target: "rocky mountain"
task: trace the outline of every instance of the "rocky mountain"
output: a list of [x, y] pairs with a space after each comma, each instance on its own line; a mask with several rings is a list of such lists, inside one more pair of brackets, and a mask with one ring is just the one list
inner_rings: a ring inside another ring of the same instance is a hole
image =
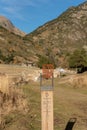
[[1, 25], [0, 27], [0, 63], [7, 63], [18, 64], [32, 62], [36, 62], [37, 59], [36, 54], [35, 48], [33, 47], [32, 43], [24, 39], [22, 36], [14, 34], [13, 32], [9, 31], [3, 27]]
[[48, 22], [42, 26], [38, 28], [33, 32], [25, 36], [27, 38], [25, 39], [30, 39], [34, 45], [42, 47], [43, 53], [41, 54], [48, 56], [50, 52], [51, 57], [52, 56], [53, 56], [56, 62], [61, 64], [61, 63], [65, 64], [64, 59], [66, 62], [66, 56], [73, 52], [76, 48], [87, 48], [87, 2], [83, 2], [85, 3], [79, 5], [76, 7], [71, 7], [62, 14], [57, 18], [49, 22]]
[[11, 32], [14, 32], [12, 33], [22, 36], [26, 35], [25, 34], [25, 33], [21, 31], [12, 24], [12, 22], [5, 17], [4, 16], [0, 16], [0, 26], [4, 27], [5, 28]]
[[[23, 37], [24, 34], [21, 36], [22, 33], [17, 33], [20, 32], [17, 28], [8, 20], [2, 16], [0, 16], [0, 56], [1, 61], [6, 61], [9, 63], [17, 63], [34, 62], [38, 62], [38, 59], [45, 57], [53, 61], [58, 66], [66, 66], [68, 65], [67, 60], [68, 56], [76, 49], [78, 49], [85, 48], [83, 49], [87, 50], [87, 2], [85, 2], [75, 7], [71, 7], [68, 9], [62, 14], [57, 18], [53, 20], [48, 22], [42, 26], [41, 26], [31, 33], [26, 35]], [[9, 60], [10, 58], [10, 62]]]

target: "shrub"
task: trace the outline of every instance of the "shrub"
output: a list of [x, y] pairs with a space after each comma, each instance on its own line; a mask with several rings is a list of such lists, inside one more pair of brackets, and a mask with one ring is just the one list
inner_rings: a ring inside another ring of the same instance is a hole
[[40, 55], [39, 58], [39, 60], [37, 64], [39, 68], [42, 68], [43, 64], [53, 64], [55, 68], [55, 63], [52, 58], [50, 59], [49, 57], [43, 56]]
[[87, 54], [85, 50], [83, 49], [79, 50], [76, 50], [73, 52], [74, 53], [70, 55], [69, 58], [69, 67], [72, 68], [77, 68], [77, 71], [80, 72], [84, 72], [86, 70], [87, 66]]

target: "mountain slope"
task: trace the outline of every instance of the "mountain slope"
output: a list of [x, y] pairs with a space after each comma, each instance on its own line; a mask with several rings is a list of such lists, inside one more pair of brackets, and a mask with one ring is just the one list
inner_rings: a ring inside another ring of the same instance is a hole
[[0, 16], [0, 26], [4, 27], [5, 28], [11, 32], [14, 32], [12, 33], [22, 36], [26, 35], [25, 34], [25, 33], [21, 31], [12, 24], [12, 22], [5, 17], [4, 16]]
[[30, 42], [26, 40], [24, 40], [24, 38], [18, 35], [15, 35], [15, 34], [0, 26], [0, 62], [8, 63], [12, 63], [16, 64], [21, 63], [25, 63], [29, 61], [35, 61], [36, 59], [36, 55], [35, 50], [31, 42]]
[[[67, 10], [57, 18], [49, 22], [48, 22], [31, 33], [23, 37], [20, 35], [21, 33], [18, 34], [15, 30], [14, 32], [15, 28], [14, 25], [8, 20], [2, 16], [0, 18], [0, 60], [6, 60], [10, 63], [25, 63], [31, 61], [35, 62], [36, 63], [41, 56], [48, 58], [54, 62], [58, 66], [66, 66], [66, 68], [68, 64], [67, 61], [67, 56], [71, 54], [75, 49], [79, 48], [77, 49], [85, 48], [87, 51], [87, 2], [84, 3], [76, 7], [72, 7]], [[10, 61], [7, 60], [11, 59], [10, 60]]]
[[[80, 48], [85, 47], [87, 46], [87, 2], [84, 3], [76, 7], [72, 7], [67, 10], [61, 15], [57, 18], [49, 22], [38, 28], [33, 32], [32, 33], [27, 35], [26, 38], [27, 39], [31, 39], [34, 45], [38, 45], [43, 48], [43, 53], [44, 55], [48, 55], [48, 51], [50, 51], [51, 55], [53, 55], [54, 56], [56, 61], [58, 61], [58, 59], [61, 63], [61, 60], [64, 60], [64, 57], [69, 53], [73, 52], [76, 48]], [[63, 59], [61, 57], [62, 54], [63, 58]]]

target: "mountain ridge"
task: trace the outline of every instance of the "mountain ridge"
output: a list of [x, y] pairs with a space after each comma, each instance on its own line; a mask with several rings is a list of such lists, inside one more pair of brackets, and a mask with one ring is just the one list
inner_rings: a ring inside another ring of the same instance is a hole
[[52, 54], [56, 62], [57, 61], [58, 61], [57, 64], [61, 62], [61, 56], [62, 54], [63, 58], [68, 54], [73, 52], [74, 50], [78, 48], [79, 49], [84, 48], [82, 47], [87, 46], [87, 2], [85, 2], [75, 7], [72, 7], [68, 9], [58, 17], [55, 19], [46, 23], [42, 26], [41, 26], [31, 33], [25, 36], [27, 40], [28, 38], [29, 40], [30, 38], [34, 45], [37, 44], [43, 48], [43, 54], [47, 56], [47, 54], [50, 47], [51, 52], [50, 50], [51, 56]]
[[13, 25], [13, 23], [8, 19], [4, 16], [1, 16], [0, 14], [0, 26], [4, 27], [6, 29], [11, 32], [12, 32], [17, 35], [23, 36], [27, 35], [25, 33]]
[[[20, 37], [20, 38], [14, 34], [14, 36], [10, 32], [7, 34], [6, 30], [2, 29], [3, 31], [4, 32], [0, 32], [0, 41], [1, 41], [6, 44], [3, 45], [6, 46], [11, 46], [15, 52], [16, 54], [17, 52], [16, 56], [20, 56], [24, 58], [24, 60], [21, 60], [21, 62], [30, 61], [28, 60], [38, 62], [39, 58], [42, 56], [47, 57], [45, 58], [53, 59], [53, 62], [55, 62], [57, 66], [66, 66], [67, 64], [67, 56], [71, 54], [76, 49], [87, 48], [87, 2], [85, 2], [75, 7], [71, 7], [68, 9], [58, 17], [50, 21], [39, 27], [34, 31], [28, 34], [23, 37]], [[2, 51], [4, 52], [4, 49], [6, 53], [6, 51], [7, 47], [5, 50], [5, 47]], [[0, 49], [3, 48], [1, 43], [0, 43], [1, 45]], [[13, 37], [13, 39], [10, 38]], [[14, 49], [15, 47], [16, 49], [16, 50]], [[10, 52], [7, 53], [10, 54]], [[22, 53], [23, 51], [24, 55]], [[16, 42], [15, 40], [16, 38]], [[5, 39], [5, 42], [4, 41]]]

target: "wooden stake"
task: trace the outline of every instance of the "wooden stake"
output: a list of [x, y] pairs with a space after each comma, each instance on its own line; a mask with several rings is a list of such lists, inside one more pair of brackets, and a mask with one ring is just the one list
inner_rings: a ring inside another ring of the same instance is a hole
[[42, 130], [53, 130], [53, 91], [51, 90], [45, 90], [41, 91], [41, 109], [42, 123]]

